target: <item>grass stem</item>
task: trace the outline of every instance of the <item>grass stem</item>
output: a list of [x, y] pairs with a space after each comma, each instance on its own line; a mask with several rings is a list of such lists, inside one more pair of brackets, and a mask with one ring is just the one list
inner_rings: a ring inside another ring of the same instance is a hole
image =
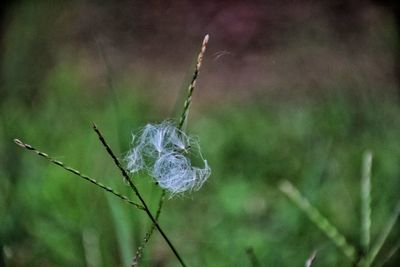
[[169, 246], [183, 267], [186, 266], [183, 260], [165, 233], [160, 226], [148, 207], [148, 206], [144, 200], [138, 189], [132, 181], [129, 176], [126, 170], [122, 166], [120, 162], [115, 155], [111, 148], [106, 141], [96, 125], [93, 123], [93, 128], [97, 135], [100, 141], [101, 142], [119, 170], [120, 170], [122, 175], [134, 192], [140, 201], [140, 202], [144, 208], [144, 210], [154, 224], [155, 226]]

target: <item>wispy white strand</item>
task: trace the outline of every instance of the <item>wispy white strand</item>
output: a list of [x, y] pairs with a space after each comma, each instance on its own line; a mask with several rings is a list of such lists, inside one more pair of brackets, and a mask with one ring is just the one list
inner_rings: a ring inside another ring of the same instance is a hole
[[137, 147], [136, 147], [132, 149], [127, 156], [127, 168], [131, 173], [135, 173], [139, 171], [145, 167], [144, 161], [140, 151]]
[[151, 152], [154, 152], [160, 154], [167, 148], [168, 144], [166, 141], [173, 130], [172, 126], [167, 121], [158, 125], [147, 124], [144, 129], [140, 139], [140, 145], [144, 146], [149, 156], [155, 155]]
[[208, 178], [211, 174], [211, 169], [208, 164], [207, 160], [204, 160], [204, 168], [193, 167], [196, 173], [196, 182], [193, 188], [195, 190], [199, 190], [202, 186], [203, 184]]
[[152, 175], [158, 183], [161, 188], [169, 190], [173, 194], [180, 193], [191, 189], [195, 183], [195, 176], [193, 171], [187, 158], [180, 154], [171, 152], [163, 155], [155, 162]]
[[[168, 191], [173, 195], [187, 191], [198, 190], [208, 178], [211, 174], [211, 170], [206, 160], [202, 158], [198, 141], [182, 132], [170, 121], [166, 121], [159, 124], [147, 124], [137, 135], [133, 137], [133, 147], [126, 157], [127, 164], [127, 168], [131, 173], [135, 173], [144, 170], [150, 174], [158, 184], [162, 188]], [[193, 167], [189, 158], [186, 157], [189, 150], [193, 152], [195, 150], [197, 156], [204, 161], [204, 168], [197, 167]]]
[[172, 194], [183, 193], [181, 192], [196, 190], [200, 189], [203, 184], [207, 179], [210, 176], [211, 170], [206, 160], [204, 160], [205, 168], [192, 167], [189, 159], [182, 155], [178, 153], [173, 152], [171, 153], [163, 154], [155, 163], [152, 175], [156, 180], [160, 187], [167, 190]]
[[187, 150], [193, 140], [190, 138], [183, 132], [177, 129], [173, 123], [169, 121], [166, 121], [159, 124], [148, 124], [140, 131], [138, 135], [134, 137], [133, 142], [134, 147], [139, 148], [142, 152], [143, 156], [152, 158], [159, 157], [163, 153], [174, 150], [183, 151]]

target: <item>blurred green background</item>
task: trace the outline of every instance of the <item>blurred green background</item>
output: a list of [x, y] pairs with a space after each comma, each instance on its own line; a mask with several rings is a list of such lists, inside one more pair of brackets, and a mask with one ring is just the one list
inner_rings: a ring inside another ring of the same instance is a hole
[[[400, 198], [400, 121], [398, 71], [399, 42], [398, 29], [398, 9], [396, 2], [350, 1], [254, 1], [243, 3], [236, 1], [192, 1], [172, 3], [165, 1], [19, 1], [1, 3], [0, 174], [0, 266], [128, 266], [150, 223], [144, 213], [125, 204], [83, 180], [16, 146], [11, 140], [18, 138], [135, 199], [90, 127], [95, 121], [121, 159], [129, 149], [132, 132], [149, 122], [158, 122], [179, 114], [201, 40], [206, 32], [210, 34], [210, 43], [194, 96], [187, 131], [199, 137], [203, 153], [212, 168], [212, 176], [200, 191], [169, 199], [163, 210], [160, 223], [189, 266], [252, 266], [245, 250], [251, 246], [262, 266], [303, 266], [312, 251], [317, 250], [318, 256], [313, 266], [353, 266], [320, 230], [279, 191], [277, 186], [282, 179], [289, 179], [359, 250], [360, 228], [360, 182], [362, 154], [369, 149], [374, 153], [372, 172], [372, 221], [371, 238], [373, 243], [386, 224]], [[178, 266], [177, 260], [156, 232], [145, 250], [141, 266]], [[154, 211], [161, 192], [147, 176], [133, 178]], [[387, 254], [399, 241], [400, 228], [398, 222], [375, 262], [384, 263]], [[400, 259], [397, 252], [384, 266], [398, 266]]]

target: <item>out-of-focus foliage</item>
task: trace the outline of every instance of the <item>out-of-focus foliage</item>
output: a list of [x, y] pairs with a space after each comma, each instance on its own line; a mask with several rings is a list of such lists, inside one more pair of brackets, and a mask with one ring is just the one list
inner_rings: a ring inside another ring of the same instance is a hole
[[[318, 265], [344, 265], [349, 264], [331, 242], [276, 190], [277, 182], [283, 178], [292, 180], [329, 219], [352, 241], [357, 243], [359, 232], [359, 184], [361, 157], [364, 150], [371, 149], [375, 155], [373, 165], [373, 221], [372, 236], [376, 237], [393, 209], [398, 195], [400, 146], [397, 139], [400, 133], [399, 111], [395, 103], [370, 101], [354, 105], [351, 99], [339, 100], [323, 100], [316, 105], [303, 104], [261, 105], [229, 105], [201, 113], [201, 118], [190, 121], [189, 130], [199, 136], [205, 155], [213, 168], [212, 177], [201, 191], [168, 201], [163, 213], [161, 221], [182, 253], [192, 266], [230, 266], [246, 263], [244, 247], [253, 246], [261, 262], [278, 266], [291, 266], [304, 260], [313, 249], [319, 249]], [[85, 264], [84, 234], [87, 230], [96, 233], [101, 259], [104, 265], [126, 265], [149, 223], [140, 211], [135, 210], [73, 176], [33, 155], [22, 151], [11, 142], [13, 137], [20, 137], [65, 162], [132, 196], [90, 129], [90, 121], [97, 121], [121, 157], [129, 148], [131, 130], [153, 118], [165, 119], [163, 115], [149, 115], [156, 111], [140, 101], [134, 90], [121, 88], [116, 102], [93, 103], [93, 99], [77, 90], [79, 84], [72, 68], [65, 66], [54, 71], [48, 84], [52, 88], [45, 103], [30, 111], [18, 101], [2, 104], [1, 238], [8, 253], [11, 266], [43, 266], [77, 266]], [[145, 263], [151, 266], [158, 261], [167, 261], [174, 265], [174, 259], [161, 239], [155, 238], [146, 252]], [[155, 204], [159, 191], [148, 176], [136, 178], [147, 200]], [[66, 81], [74, 80], [77, 88]]]
[[[319, 250], [315, 266], [352, 266], [336, 248], [302, 213], [279, 192], [277, 185], [281, 179], [290, 179], [321, 212], [333, 222], [352, 244], [358, 244], [360, 231], [359, 192], [362, 153], [369, 148], [374, 154], [372, 173], [372, 242], [376, 239], [399, 200], [400, 176], [400, 110], [395, 98], [377, 94], [378, 88], [367, 88], [363, 91], [347, 93], [352, 88], [339, 82], [330, 88], [322, 88], [329, 93], [301, 101], [276, 101], [263, 96], [245, 103], [237, 100], [214, 106], [196, 107], [197, 92], [193, 99], [195, 107], [189, 119], [188, 132], [199, 136], [203, 153], [212, 168], [212, 176], [200, 191], [168, 200], [161, 216], [161, 224], [189, 266], [250, 266], [245, 249], [251, 245], [263, 266], [301, 266], [313, 250]], [[18, 16], [11, 24], [3, 40], [5, 48], [2, 64], [2, 98], [0, 102], [0, 243], [8, 266], [129, 266], [132, 256], [150, 224], [143, 212], [132, 208], [89, 184], [13, 144], [12, 139], [18, 137], [62, 161], [134, 198], [91, 129], [91, 123], [96, 122], [121, 159], [130, 148], [131, 132], [148, 122], [161, 121], [168, 117], [165, 107], [157, 104], [164, 100], [164, 88], [152, 76], [121, 78], [107, 81], [109, 73], [95, 86], [87, 81], [86, 65], [79, 61], [80, 55], [64, 54], [37, 36], [45, 32], [48, 21], [37, 15], [48, 12], [57, 18], [59, 7], [29, 4], [27, 0], [24, 5], [14, 7]], [[176, 260], [157, 232], [145, 251], [142, 266], [176, 266]], [[134, 180], [154, 211], [161, 192], [148, 176], [137, 176]], [[381, 261], [395, 243], [399, 232], [397, 227], [377, 260]], [[386, 266], [397, 266], [399, 259], [397, 255]]]

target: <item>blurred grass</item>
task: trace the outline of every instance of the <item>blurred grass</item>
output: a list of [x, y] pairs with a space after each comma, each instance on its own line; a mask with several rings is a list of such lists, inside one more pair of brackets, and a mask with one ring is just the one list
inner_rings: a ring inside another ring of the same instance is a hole
[[[315, 248], [319, 252], [314, 266], [351, 266], [351, 264], [317, 228], [276, 189], [281, 178], [291, 180], [325, 216], [354, 244], [358, 244], [360, 223], [359, 177], [363, 151], [370, 149], [375, 154], [372, 172], [372, 210], [371, 243], [375, 240], [391, 215], [399, 198], [400, 152], [400, 112], [398, 103], [393, 100], [365, 91], [349, 95], [347, 86], [338, 83], [325, 91], [331, 92], [308, 101], [277, 103], [273, 100], [261, 98], [248, 103], [233, 102], [213, 107], [197, 108], [189, 118], [189, 132], [199, 136], [204, 154], [213, 170], [212, 176], [200, 192], [168, 200], [161, 216], [161, 223], [182, 255], [190, 266], [250, 266], [244, 249], [251, 246], [263, 266], [301, 266]], [[21, 17], [13, 24], [5, 39], [6, 48], [2, 64], [3, 88], [0, 109], [0, 242], [5, 252], [7, 266], [87, 266], [83, 236], [86, 230], [98, 235], [102, 266], [127, 266], [150, 224], [141, 211], [136, 210], [72, 175], [20, 149], [11, 142], [13, 138], [20, 138], [68, 164], [134, 198], [90, 128], [91, 122], [96, 122], [121, 158], [129, 148], [132, 131], [150, 121], [166, 119], [165, 111], [144, 93], [148, 88], [138, 82], [116, 81], [112, 90], [106, 86], [89, 86], [75, 58], [60, 56], [51, 68], [40, 65], [54, 60], [51, 48], [37, 55], [37, 48], [48, 42], [35, 37], [45, 31], [44, 22], [39, 20], [45, 9], [52, 17], [57, 15], [57, 8], [48, 11], [46, 6], [29, 6], [17, 11]], [[142, 266], [176, 266], [176, 261], [157, 233], [145, 251]], [[146, 176], [134, 178], [148, 202], [155, 209], [160, 191]], [[399, 230], [398, 224], [378, 260], [395, 245]], [[398, 266], [399, 258], [398, 254], [386, 266]]]
[[[189, 124], [190, 132], [199, 136], [205, 155], [213, 168], [213, 176], [200, 192], [167, 201], [161, 222], [191, 266], [220, 266], [249, 265], [245, 255], [245, 248], [252, 245], [262, 264], [278, 266], [291, 266], [304, 261], [312, 250], [319, 249], [317, 266], [350, 265], [330, 241], [278, 192], [276, 185], [280, 179], [286, 178], [296, 183], [317, 207], [356, 245], [359, 238], [358, 198], [361, 157], [364, 149], [371, 149], [376, 156], [373, 172], [372, 213], [372, 238], [376, 237], [393, 209], [397, 199], [400, 147], [397, 139], [400, 132], [399, 111], [396, 103], [371, 100], [367, 103], [357, 104], [351, 99], [328, 99], [315, 104], [293, 104], [235, 105], [227, 105], [196, 114]], [[86, 95], [80, 89], [79, 78], [71, 67], [62, 66], [54, 69], [49, 79], [46, 100], [32, 110], [17, 100], [2, 102], [1, 195], [1, 241], [12, 254], [7, 260], [10, 266], [84, 266], [85, 262], [82, 234], [85, 229], [93, 229], [99, 235], [102, 263], [106, 266], [126, 266], [149, 223], [141, 213], [111, 197], [106, 198], [103, 192], [33, 155], [22, 151], [10, 141], [15, 137], [20, 137], [54, 156], [126, 194], [132, 196], [90, 129], [91, 120], [99, 123], [121, 158], [129, 146], [131, 131], [152, 118], [164, 119], [156, 107], [152, 108], [133, 89], [117, 84], [117, 104], [103, 99], [108, 96]], [[175, 264], [174, 259], [158, 236], [145, 252], [144, 266], [154, 266], [157, 261]], [[155, 206], [160, 192], [147, 177], [137, 177], [137, 181], [147, 200]]]

